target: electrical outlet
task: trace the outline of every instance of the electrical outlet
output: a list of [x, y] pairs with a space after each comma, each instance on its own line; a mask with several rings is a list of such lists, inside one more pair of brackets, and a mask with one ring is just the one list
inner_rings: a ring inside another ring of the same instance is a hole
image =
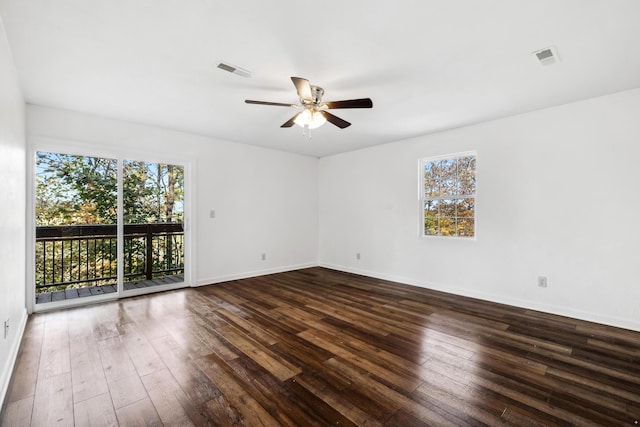
[[4, 323], [4, 339], [7, 339], [9, 332], [10, 323], [10, 319], [7, 319]]
[[538, 283], [538, 287], [545, 288], [547, 287], [547, 277], [545, 276], [538, 276], [537, 283]]
[[360, 253], [356, 253], [356, 259], [359, 260], [361, 259], [361, 257]]
[[266, 260], [266, 253], [262, 253], [261, 256], [261, 260], [264, 261]]

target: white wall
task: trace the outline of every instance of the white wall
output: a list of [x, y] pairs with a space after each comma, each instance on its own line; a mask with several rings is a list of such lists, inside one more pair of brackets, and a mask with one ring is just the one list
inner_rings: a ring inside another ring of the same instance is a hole
[[[195, 190], [192, 194], [192, 217], [195, 223], [193, 252], [196, 265], [192, 284], [205, 284], [266, 273], [293, 269], [317, 264], [318, 162], [316, 158], [291, 154], [179, 132], [38, 106], [27, 105], [27, 136], [29, 143], [41, 148], [63, 146], [85, 150], [90, 149], [102, 155], [119, 154], [140, 160], [190, 162], [194, 168]], [[210, 210], [215, 210], [215, 219], [210, 218]], [[261, 253], [266, 253], [266, 261], [261, 260]]]
[[[320, 264], [330, 267], [554, 313], [640, 330], [640, 113], [640, 90], [633, 90], [446, 132], [320, 159]], [[457, 239], [418, 237], [418, 158], [477, 149], [477, 239], [473, 241]], [[548, 289], [536, 287], [538, 275], [548, 276]], [[356, 252], [361, 252], [361, 260], [356, 260]]]
[[[24, 103], [4, 29], [0, 19], [0, 175], [1, 191], [3, 202], [0, 211], [0, 406], [4, 398], [26, 320], [25, 297], [25, 169], [25, 120]], [[4, 323], [8, 319], [10, 325], [7, 338], [4, 338]]]

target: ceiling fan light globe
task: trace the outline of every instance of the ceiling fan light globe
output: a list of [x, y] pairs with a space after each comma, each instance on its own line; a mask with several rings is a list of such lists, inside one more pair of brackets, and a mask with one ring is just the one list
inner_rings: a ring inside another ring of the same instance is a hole
[[319, 112], [306, 109], [300, 113], [294, 121], [295, 124], [301, 127], [311, 129], [315, 129], [321, 126], [326, 122], [326, 118]]

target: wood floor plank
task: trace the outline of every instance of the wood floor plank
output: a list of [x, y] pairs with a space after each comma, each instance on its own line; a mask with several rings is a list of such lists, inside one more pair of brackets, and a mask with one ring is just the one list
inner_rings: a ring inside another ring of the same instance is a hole
[[332, 426], [336, 425], [345, 426], [357, 426], [349, 418], [343, 415], [339, 409], [334, 407], [315, 394], [310, 390], [300, 385], [296, 379], [292, 379], [286, 382], [287, 397], [288, 403], [285, 407], [289, 408], [295, 406], [299, 407], [307, 416], [304, 423], [299, 423], [305, 425]]
[[215, 353], [219, 355], [226, 360], [232, 360], [238, 357], [241, 352], [217, 333], [218, 326], [212, 325], [209, 317], [205, 318], [195, 316], [193, 320], [197, 327], [194, 333], [195, 337], [203, 342]]
[[452, 380], [433, 369], [431, 369], [423, 375], [424, 383], [420, 385], [412, 395], [418, 401], [423, 401], [426, 399], [435, 399], [446, 402], [453, 407], [457, 408], [479, 422], [489, 425], [494, 425], [499, 424], [499, 418], [505, 407], [505, 403], [500, 401], [496, 397], [482, 391], [472, 385], [460, 383]]
[[386, 329], [384, 323], [380, 321], [374, 322], [369, 321], [367, 322], [358, 322], [358, 316], [350, 313], [349, 310], [332, 306], [328, 304], [319, 304], [310, 304], [306, 306], [310, 308], [325, 314], [325, 315], [342, 321], [349, 324], [354, 328], [375, 336], [384, 336], [389, 333]]
[[34, 398], [36, 386], [40, 365], [40, 361], [44, 332], [44, 316], [40, 315], [30, 316], [27, 323], [14, 370], [14, 374], [8, 392], [8, 402], [18, 401], [29, 397]]
[[69, 348], [73, 390], [73, 399], [75, 403], [109, 392], [108, 387], [94, 332], [92, 317], [92, 312], [90, 308], [79, 308], [68, 311], [69, 331]]
[[561, 420], [572, 425], [591, 426], [600, 425], [591, 420], [586, 413], [577, 414], [549, 404], [548, 401], [551, 395], [552, 391], [543, 384], [530, 383], [522, 380], [518, 381], [510, 377], [495, 373], [488, 369], [484, 369], [474, 365], [478, 375], [469, 378], [465, 376], [467, 371], [459, 366], [441, 366], [440, 371], [460, 381], [468, 381], [477, 386], [493, 392], [504, 398], [519, 403], [524, 407], [533, 410], [533, 414], [545, 415], [554, 420]]
[[138, 373], [124, 344], [120, 336], [98, 341], [97, 345], [106, 379], [110, 383], [121, 378], [137, 376]]
[[281, 380], [286, 380], [296, 375], [301, 372], [300, 368], [295, 366], [276, 356], [272, 352], [238, 331], [232, 327], [225, 327], [220, 330], [221, 335], [245, 354], [257, 361], [262, 366]]
[[220, 309], [215, 312], [223, 318], [228, 321], [229, 324], [240, 330], [257, 341], [269, 346], [279, 342], [273, 335], [266, 331], [259, 329], [250, 319], [246, 319], [223, 308]]
[[[296, 378], [284, 381], [278, 379], [255, 361], [244, 355], [229, 363], [229, 367], [237, 378], [245, 384], [252, 384], [247, 393], [259, 404], [273, 416], [277, 419], [282, 413], [287, 413], [287, 418], [292, 420], [295, 425], [321, 426], [333, 424], [344, 425], [351, 424], [341, 414], [316, 396], [309, 396], [307, 391], [300, 391], [297, 382]], [[304, 399], [299, 393], [305, 394]]]
[[210, 405], [209, 408], [218, 412], [218, 418], [225, 419], [227, 415], [232, 414], [235, 418], [239, 414], [238, 424], [243, 425], [273, 427], [285, 425], [293, 427], [297, 425], [289, 419], [286, 413], [275, 414], [280, 418], [277, 419], [271, 414], [250, 395], [246, 388], [245, 384], [224, 361], [216, 355], [211, 355], [206, 357], [201, 358], [196, 361], [198, 365], [211, 381], [214, 381], [216, 385], [222, 392], [226, 400], [233, 405], [233, 409], [220, 408], [217, 400]]
[[589, 389], [596, 390], [616, 397], [620, 399], [624, 399], [635, 403], [640, 404], [640, 395], [634, 390], [637, 390], [634, 386], [630, 392], [627, 388], [621, 388], [622, 383], [616, 382], [617, 386], [606, 384], [604, 384], [598, 380], [557, 369], [552, 368], [547, 371], [547, 376], [554, 378], [560, 378], [574, 385], [585, 386]]
[[[142, 377], [142, 381], [153, 404], [156, 409], [161, 420], [166, 425], [192, 426], [195, 425], [191, 420], [188, 413], [195, 414], [195, 407], [171, 374], [168, 369], [151, 373]], [[187, 404], [187, 408], [183, 407], [183, 404]]]
[[381, 421], [377, 419], [375, 411], [371, 411], [371, 406], [359, 406], [354, 404], [343, 396], [340, 392], [324, 382], [318, 381], [318, 376], [309, 376], [299, 375], [296, 380], [299, 384], [304, 387], [310, 392], [322, 400], [356, 425], [361, 426], [375, 427], [383, 425]]
[[104, 375], [108, 386], [110, 398], [116, 410], [148, 397], [146, 391], [143, 385], [138, 372], [129, 353], [125, 344], [120, 336], [102, 339], [97, 342], [97, 348], [102, 363]]
[[170, 336], [153, 339], [152, 344], [156, 348], [168, 370], [176, 381], [182, 388], [193, 404], [199, 405], [220, 395], [220, 391], [217, 387], [202, 371], [195, 361], [198, 360], [193, 358]]
[[233, 406], [225, 396], [222, 394], [206, 402], [203, 409], [207, 417], [207, 421], [205, 425], [210, 425], [224, 427], [229, 427], [241, 425], [243, 424], [242, 417], [238, 410]]
[[109, 392], [115, 408], [118, 409], [127, 406], [140, 400], [148, 397], [145, 389], [140, 377], [136, 374], [131, 376], [125, 376], [109, 382]]
[[98, 346], [92, 337], [88, 338], [72, 340], [70, 346], [72, 381], [73, 379], [73, 393], [74, 401], [79, 402], [84, 399], [88, 399], [108, 392], [108, 387], [99, 353]]
[[[214, 340], [213, 346], [208, 336], [199, 333], [200, 329], [194, 316], [189, 316], [178, 319], [175, 319], [170, 322], [171, 324], [166, 326], [172, 339], [189, 355], [195, 359], [210, 354], [215, 351], [213, 347], [217, 344]], [[157, 340], [152, 341], [157, 342]]]
[[96, 427], [103, 426], [114, 427], [118, 426], [118, 421], [109, 393], [95, 396], [91, 398], [82, 400], [74, 405], [74, 423], [76, 427], [87, 426]]
[[29, 396], [20, 400], [15, 400], [7, 404], [0, 417], [0, 427], [26, 427], [30, 426], [33, 409], [34, 396]]
[[417, 418], [430, 425], [449, 426], [456, 426], [455, 421], [446, 419], [436, 412], [428, 408], [422, 406], [408, 397], [373, 379], [364, 371], [340, 360], [341, 359], [333, 358], [327, 361], [328, 364], [338, 369], [350, 378], [355, 384], [368, 389], [382, 400], [387, 401], [396, 406], [406, 411]]
[[71, 368], [70, 357], [68, 324], [66, 310], [61, 312], [47, 313], [46, 316], [38, 376], [38, 378], [48, 378], [70, 372]]
[[403, 391], [409, 393], [416, 389], [422, 381], [415, 376], [397, 374], [397, 370], [391, 370], [386, 366], [376, 364], [364, 357], [359, 356], [355, 352], [349, 351], [343, 343], [331, 343], [331, 337], [319, 331], [306, 331], [298, 334], [302, 338], [326, 350], [348, 362], [356, 365], [364, 369], [370, 374], [378, 378], [381, 383], [387, 384], [392, 387]]
[[166, 367], [147, 338], [140, 332], [135, 324], [126, 324], [123, 328], [122, 340], [137, 371], [140, 376], [164, 369]]
[[296, 335], [284, 338], [277, 344], [272, 347], [273, 352], [279, 355], [284, 359], [296, 366], [300, 366], [303, 373], [314, 375], [320, 375], [333, 385], [337, 390], [343, 390], [347, 388], [352, 384], [349, 379], [337, 372], [327, 369], [325, 363], [333, 354]]
[[640, 420], [640, 333], [545, 313], [503, 305], [318, 267], [118, 300], [90, 306], [31, 315], [28, 321], [1, 417], [0, 426], [85, 425], [286, 426], [296, 427], [340, 425], [377, 426], [594, 426], [637, 425]]
[[118, 420], [119, 426], [124, 427], [137, 427], [141, 426], [158, 427], [164, 426], [155, 408], [149, 398], [145, 398], [122, 408], [116, 409], [116, 413]]
[[54, 425], [59, 426], [74, 426], [73, 399], [73, 395], [71, 373], [68, 372], [53, 376], [43, 376], [43, 378], [38, 380], [33, 406], [33, 412], [31, 422], [31, 426], [41, 426], [46, 427]]

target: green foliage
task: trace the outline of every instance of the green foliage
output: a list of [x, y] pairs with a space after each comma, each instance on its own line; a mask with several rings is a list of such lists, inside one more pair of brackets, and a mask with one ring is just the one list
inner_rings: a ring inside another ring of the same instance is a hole
[[[50, 225], [91, 224], [115, 224], [117, 220], [117, 161], [113, 159], [43, 152], [38, 152], [36, 164], [36, 222], [37, 226]], [[183, 222], [183, 205], [184, 169], [180, 166], [139, 161], [124, 161], [123, 166], [123, 207], [126, 223], [171, 222]]]
[[126, 223], [173, 222], [183, 222], [183, 205], [184, 169], [180, 166], [157, 163], [150, 163], [138, 161], [124, 161], [123, 199], [125, 220]]
[[97, 224], [112, 224], [116, 222], [117, 212], [116, 208], [117, 196], [117, 189], [116, 160], [110, 159], [51, 153], [37, 152], [36, 199], [36, 225]]

